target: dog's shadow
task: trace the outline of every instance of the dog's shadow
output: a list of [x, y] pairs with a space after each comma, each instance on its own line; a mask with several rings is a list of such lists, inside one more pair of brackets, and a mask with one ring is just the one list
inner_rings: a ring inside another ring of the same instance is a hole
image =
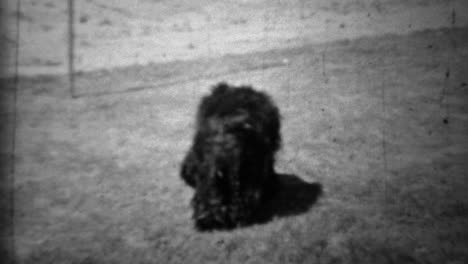
[[279, 183], [275, 190], [275, 192], [269, 200], [260, 207], [257, 213], [256, 219], [254, 224], [266, 223], [276, 217], [284, 217], [302, 214], [308, 211], [316, 202], [323, 192], [322, 184], [316, 182], [312, 183], [307, 182], [295, 175], [289, 174], [277, 174]]

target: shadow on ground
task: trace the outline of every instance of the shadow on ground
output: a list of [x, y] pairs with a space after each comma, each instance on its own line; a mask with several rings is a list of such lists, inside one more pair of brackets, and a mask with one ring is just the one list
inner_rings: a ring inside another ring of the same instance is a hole
[[265, 223], [272, 220], [275, 217], [285, 217], [297, 215], [307, 212], [317, 201], [323, 192], [322, 185], [316, 182], [312, 183], [309, 183], [303, 180], [299, 177], [291, 174], [278, 174], [279, 181], [279, 185], [275, 195], [266, 203], [261, 208], [255, 222], [256, 224]]

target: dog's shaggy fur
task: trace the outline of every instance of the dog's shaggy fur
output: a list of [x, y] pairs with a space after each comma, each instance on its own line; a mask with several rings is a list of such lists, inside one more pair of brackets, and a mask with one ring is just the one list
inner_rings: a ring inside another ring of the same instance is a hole
[[257, 91], [248, 86], [233, 87], [225, 83], [220, 83], [213, 88], [211, 94], [203, 98], [199, 106], [196, 121], [196, 131], [192, 146], [188, 152], [182, 164], [181, 176], [186, 183], [196, 190], [192, 200], [193, 214], [196, 228], [200, 230], [221, 229], [228, 229], [248, 224], [252, 222], [260, 205], [271, 195], [277, 183], [277, 179], [274, 170], [274, 156], [280, 145], [280, 117], [278, 109], [267, 94]]

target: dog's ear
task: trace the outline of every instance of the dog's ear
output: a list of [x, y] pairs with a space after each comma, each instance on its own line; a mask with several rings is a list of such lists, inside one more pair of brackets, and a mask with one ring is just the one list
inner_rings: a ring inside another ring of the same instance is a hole
[[200, 163], [196, 160], [194, 151], [191, 149], [187, 154], [182, 163], [180, 174], [185, 183], [193, 188], [195, 188], [197, 179], [197, 175], [199, 172], [198, 163]]

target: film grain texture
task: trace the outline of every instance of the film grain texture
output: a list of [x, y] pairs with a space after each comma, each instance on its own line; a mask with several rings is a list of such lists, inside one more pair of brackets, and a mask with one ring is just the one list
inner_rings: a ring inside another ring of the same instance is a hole
[[[463, 0], [352, 0], [348, 1], [324, 0], [220, 0], [88, 0], [84, 1], [36, 0], [8, 0], [1, 2], [0, 66], [1, 97], [0, 153], [1, 175], [1, 258], [10, 263], [459, 263], [468, 263], [468, 162], [468, 3]], [[223, 80], [235, 86], [249, 85], [270, 95], [280, 110], [282, 145], [275, 157], [275, 169], [281, 176], [281, 188], [264, 210], [268, 218], [255, 224], [230, 230], [199, 232], [192, 226], [190, 200], [194, 193], [179, 177], [180, 166], [195, 132], [195, 113], [201, 98], [209, 94], [210, 87]]]

